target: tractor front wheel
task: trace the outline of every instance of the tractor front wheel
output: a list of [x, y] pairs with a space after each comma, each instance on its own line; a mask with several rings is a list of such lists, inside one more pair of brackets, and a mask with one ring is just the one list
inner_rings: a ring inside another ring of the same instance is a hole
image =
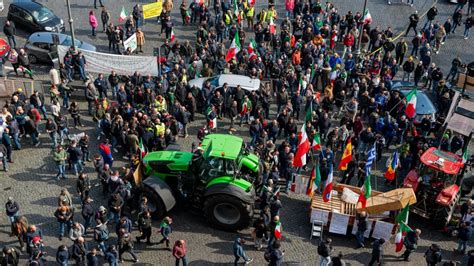
[[148, 200], [148, 209], [150, 210], [151, 216], [155, 219], [159, 219], [164, 217], [166, 212], [166, 209], [162, 200], [160, 196], [150, 188], [148, 186], [144, 186], [144, 187], [140, 189], [139, 197], [139, 201], [144, 195]]
[[447, 206], [443, 207], [439, 207], [435, 212], [433, 219], [433, 220], [435, 227], [439, 228], [443, 228], [447, 226], [451, 219], [455, 209], [455, 207], [460, 197], [460, 192], [458, 192], [456, 196], [452, 202]]
[[204, 202], [204, 210], [207, 220], [214, 227], [228, 231], [235, 231], [243, 229], [249, 226], [253, 215], [253, 207], [250, 205], [233, 196], [221, 194], [211, 196]]

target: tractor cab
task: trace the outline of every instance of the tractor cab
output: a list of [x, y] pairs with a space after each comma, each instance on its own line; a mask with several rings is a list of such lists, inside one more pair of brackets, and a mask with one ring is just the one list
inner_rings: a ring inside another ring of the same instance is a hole
[[418, 202], [410, 209], [415, 213], [427, 219], [434, 219], [435, 223], [440, 226], [445, 226], [450, 220], [455, 205], [459, 198], [459, 187], [462, 180], [460, 173], [463, 166], [462, 159], [458, 156], [452, 153], [439, 150], [434, 147], [430, 147], [421, 157], [421, 163], [419, 167], [410, 171], [404, 180], [403, 186], [412, 188], [416, 194]]

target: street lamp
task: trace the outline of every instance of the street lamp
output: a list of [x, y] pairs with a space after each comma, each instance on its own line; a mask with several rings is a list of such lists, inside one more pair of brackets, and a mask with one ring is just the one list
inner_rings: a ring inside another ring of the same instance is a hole
[[76, 50], [75, 41], [75, 37], [73, 24], [73, 20], [71, 14], [71, 10], [69, 0], [66, 0], [67, 6], [68, 16], [69, 20], [70, 30], [72, 42], [73, 49], [74, 51]]
[[[359, 61], [359, 58], [361, 54], [361, 43], [363, 35], [364, 25], [364, 21], [362, 21], [361, 27], [359, 34], [359, 39], [357, 43], [357, 48], [355, 52], [356, 57], [356, 61]], [[362, 16], [362, 20], [364, 19], [365, 14], [367, 6], [367, 4], [368, 0], [364, 0], [364, 4]]]

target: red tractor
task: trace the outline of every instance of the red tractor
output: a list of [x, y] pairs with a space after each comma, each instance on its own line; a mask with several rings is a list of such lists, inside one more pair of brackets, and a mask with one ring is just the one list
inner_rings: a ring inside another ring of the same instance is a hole
[[432, 219], [434, 227], [443, 228], [447, 226], [453, 214], [455, 206], [460, 197], [460, 185], [462, 181], [462, 169], [464, 165], [462, 158], [452, 153], [439, 150], [434, 147], [430, 147], [421, 157], [421, 163], [419, 167], [410, 171], [404, 180], [403, 187], [411, 187], [415, 192], [417, 199], [417, 203], [411, 207], [411, 211], [427, 219]]

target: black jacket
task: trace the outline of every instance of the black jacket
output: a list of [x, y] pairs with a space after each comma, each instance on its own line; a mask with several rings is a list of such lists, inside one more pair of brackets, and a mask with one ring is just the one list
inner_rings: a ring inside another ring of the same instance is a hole
[[16, 33], [16, 29], [14, 23], [10, 21], [10, 25], [6, 25], [5, 23], [3, 30], [4, 34], [8, 37], [9, 36], [14, 36]]

